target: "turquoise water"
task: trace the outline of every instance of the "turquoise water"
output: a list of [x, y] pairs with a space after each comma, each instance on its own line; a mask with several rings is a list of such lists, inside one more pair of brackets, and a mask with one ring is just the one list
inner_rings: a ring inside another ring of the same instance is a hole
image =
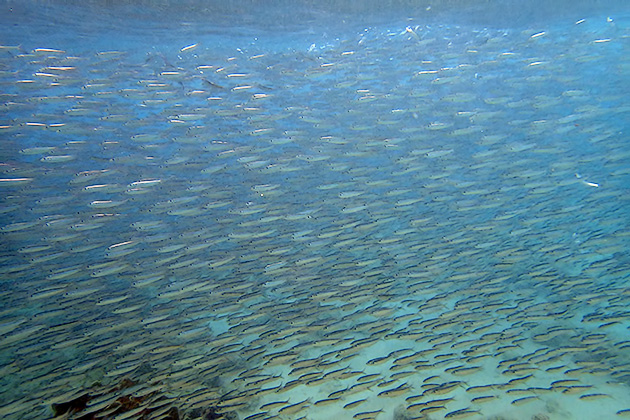
[[[514, 11], [507, 2], [477, 5], [455, 4], [352, 8], [332, 5], [171, 4], [4, 2], [0, 72], [2, 88], [0, 250], [1, 271], [0, 362], [3, 418], [52, 418], [51, 406], [95, 389], [114, 387], [126, 377], [139, 384], [129, 395], [152, 395], [153, 408], [115, 418], [165, 418], [159, 404], [178, 407], [181, 418], [382, 419], [444, 418], [567, 419], [622, 418], [629, 415], [629, 215], [628, 78], [630, 74], [628, 10], [586, 2], [563, 14], [540, 7]], [[97, 412], [96, 397], [85, 412]]]

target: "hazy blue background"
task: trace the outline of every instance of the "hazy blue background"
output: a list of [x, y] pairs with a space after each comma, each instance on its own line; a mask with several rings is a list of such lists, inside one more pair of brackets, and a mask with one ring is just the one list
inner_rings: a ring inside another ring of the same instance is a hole
[[343, 31], [356, 32], [371, 25], [399, 25], [404, 22], [419, 24], [454, 24], [532, 29], [558, 19], [565, 22], [595, 15], [605, 16], [621, 14], [628, 2], [623, 0], [532, 0], [528, 1], [506, 0], [384, 1], [276, 0], [201, 1], [197, 0], [169, 1], [97, 1], [93, 0], [45, 1], [0, 1], [0, 35], [2, 43], [27, 44], [24, 48], [38, 47], [41, 43], [54, 41], [73, 46], [79, 41], [109, 48], [126, 41], [132, 41], [141, 35], [146, 43], [147, 31], [154, 34], [156, 43], [169, 38], [191, 35], [199, 37], [209, 35], [255, 37], [277, 42], [289, 36], [306, 38], [315, 36], [332, 37]]

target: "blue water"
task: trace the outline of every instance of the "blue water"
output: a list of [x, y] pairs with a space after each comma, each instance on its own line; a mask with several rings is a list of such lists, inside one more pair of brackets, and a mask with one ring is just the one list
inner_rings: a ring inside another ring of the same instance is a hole
[[[437, 418], [469, 408], [476, 417], [545, 415], [553, 419], [624, 415], [627, 406], [628, 278], [628, 132], [629, 12], [623, 3], [533, 4], [526, 8], [507, 2], [393, 5], [198, 3], [3, 2], [0, 20], [0, 78], [3, 112], [0, 122], [2, 278], [0, 324], [2, 415], [7, 418], [49, 418], [50, 404], [97, 382], [114, 386], [124, 375], [160, 383], [178, 397], [181, 411], [193, 408], [186, 398], [207, 387], [209, 407], [232, 407], [234, 393], [251, 401], [230, 411], [243, 418], [256, 413], [268, 402], [309, 400], [294, 418], [351, 418], [360, 411], [383, 410], [376, 418], [414, 418], [394, 413], [428, 388], [427, 377], [439, 382], [462, 379], [451, 372], [459, 365], [477, 366], [477, 355], [485, 356], [481, 372], [466, 378]], [[377, 385], [322, 408], [315, 404], [333, 391], [357, 385], [352, 377], [289, 388], [297, 362], [317, 358], [316, 372], [323, 376], [336, 368], [382, 376]], [[411, 390], [391, 400], [378, 395], [395, 376], [394, 358], [377, 367], [368, 361], [404, 350], [425, 352], [405, 381]], [[497, 402], [478, 406], [465, 388], [496, 383]], [[254, 375], [277, 376], [276, 390], [268, 391], [249, 379]], [[574, 377], [593, 388], [579, 392], [552, 383]], [[537, 400], [523, 408], [507, 390], [533, 393]], [[368, 401], [354, 411], [342, 407], [360, 396]], [[508, 382], [533, 372], [521, 390]], [[290, 352], [286, 363], [272, 363], [275, 352]], [[556, 367], [538, 355], [559, 354]], [[368, 337], [375, 343], [346, 355]], [[508, 361], [534, 370], [505, 369]], [[271, 410], [260, 418], [291, 416]], [[593, 392], [610, 398], [591, 402]]]

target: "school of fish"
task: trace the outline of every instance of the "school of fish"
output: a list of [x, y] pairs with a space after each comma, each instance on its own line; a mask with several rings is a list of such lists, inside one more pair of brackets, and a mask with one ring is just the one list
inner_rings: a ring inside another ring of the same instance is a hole
[[[0, 416], [4, 419], [51, 419], [51, 404], [67, 401], [95, 384], [115, 384], [126, 378], [144, 380], [129, 393], [154, 396], [149, 417], [137, 410], [113, 419], [165, 418], [167, 403], [178, 406], [184, 419], [201, 418], [199, 410], [211, 406], [226, 419], [579, 419], [630, 418], [630, 147], [627, 139], [630, 117], [630, 30], [612, 17], [588, 17], [543, 28], [501, 29], [426, 24], [370, 29], [321, 45], [276, 51], [235, 46], [233, 56], [220, 56], [200, 39], [164, 52], [70, 50], [47, 44], [33, 50], [10, 44], [0, 47], [1, 118], [0, 299]], [[95, 399], [76, 418], [108, 406], [116, 397]]]

